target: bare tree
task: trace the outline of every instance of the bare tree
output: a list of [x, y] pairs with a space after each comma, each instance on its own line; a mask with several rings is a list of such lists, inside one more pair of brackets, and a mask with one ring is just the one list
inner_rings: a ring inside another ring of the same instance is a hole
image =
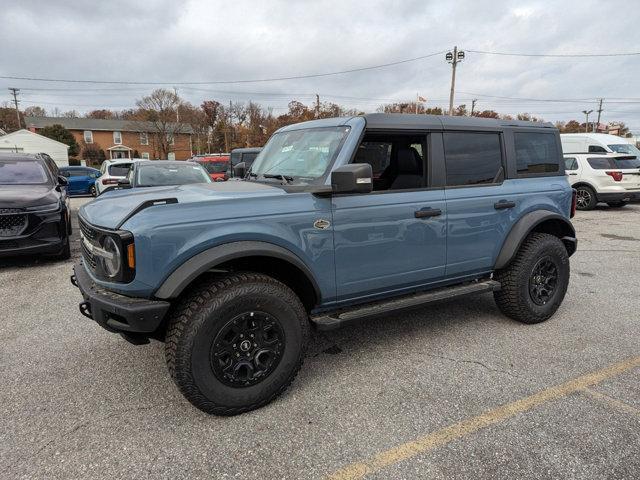
[[167, 158], [176, 136], [181, 133], [186, 133], [187, 129], [185, 125], [177, 122], [177, 116], [178, 108], [182, 102], [178, 95], [172, 91], [165, 89], [156, 89], [149, 95], [144, 97], [136, 102], [139, 114], [136, 119], [132, 122], [135, 128], [141, 131], [146, 131], [150, 125], [152, 132], [150, 140], [154, 148], [161, 158]]
[[47, 114], [45, 109], [39, 106], [31, 106], [24, 109], [24, 116], [41, 117], [46, 117]]

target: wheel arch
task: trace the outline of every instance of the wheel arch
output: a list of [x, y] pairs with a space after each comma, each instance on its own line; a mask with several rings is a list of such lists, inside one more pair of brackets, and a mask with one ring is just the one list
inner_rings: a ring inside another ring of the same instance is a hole
[[570, 256], [576, 251], [577, 243], [574, 227], [568, 219], [557, 213], [546, 210], [538, 210], [529, 213], [522, 217], [512, 228], [506, 238], [495, 262], [494, 269], [501, 269], [507, 266], [513, 259], [524, 241], [529, 234], [534, 232], [551, 234], [559, 238], [564, 244], [568, 254]]
[[239, 241], [215, 246], [192, 257], [171, 273], [156, 291], [154, 297], [162, 299], [176, 298], [181, 295], [185, 289], [200, 277], [213, 269], [233, 271], [251, 271], [268, 275], [280, 281], [291, 288], [299, 297], [305, 307], [309, 310], [321, 302], [321, 291], [312, 272], [298, 256], [284, 248], [267, 242], [255, 241]]

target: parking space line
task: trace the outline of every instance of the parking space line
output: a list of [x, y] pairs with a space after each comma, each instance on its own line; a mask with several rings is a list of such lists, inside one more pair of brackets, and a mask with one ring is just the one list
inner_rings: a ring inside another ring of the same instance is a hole
[[582, 376], [505, 405], [501, 406], [479, 415], [443, 428], [413, 441], [402, 444], [380, 453], [367, 460], [349, 465], [331, 474], [328, 478], [332, 480], [350, 480], [359, 479], [422, 453], [429, 451], [521, 413], [526, 412], [545, 403], [585, 389], [624, 372], [640, 366], [640, 355], [615, 364], [600, 370]]
[[623, 411], [632, 415], [639, 416], [640, 418], [640, 409], [639, 409], [620, 400], [589, 388], [583, 388], [582, 391], [590, 396], [595, 399], [601, 402], [606, 404], [614, 409]]

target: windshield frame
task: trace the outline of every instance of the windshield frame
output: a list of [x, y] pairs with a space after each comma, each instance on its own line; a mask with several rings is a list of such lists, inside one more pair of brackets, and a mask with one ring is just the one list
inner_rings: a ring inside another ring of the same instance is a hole
[[[245, 180], [255, 181], [273, 184], [273, 183], [292, 186], [310, 186], [325, 185], [328, 178], [338, 157], [351, 133], [353, 129], [352, 125], [346, 124], [337, 125], [323, 126], [282, 130], [273, 134], [263, 148], [254, 159], [252, 164], [245, 176]], [[324, 171], [320, 176], [313, 178], [310, 176], [296, 175], [292, 175], [274, 170], [270, 171], [274, 164], [264, 172], [258, 173], [254, 172], [254, 167], [259, 163], [269, 150], [270, 144], [277, 139], [279, 135], [287, 135], [296, 132], [305, 132], [322, 131], [325, 130], [342, 131], [342, 137], [331, 156], [328, 160]], [[290, 181], [283, 179], [264, 177], [264, 174], [288, 177], [294, 179]], [[303, 182], [297, 179], [305, 179]], [[257, 178], [252, 176], [257, 174]]]
[[[161, 187], [172, 186], [189, 185], [199, 183], [213, 183], [209, 174], [204, 167], [196, 162], [184, 162], [184, 165], [162, 165], [150, 163], [148, 164], [140, 165], [135, 170], [134, 186], [142, 188]], [[168, 169], [175, 168], [179, 169], [187, 167], [186, 166], [198, 168], [203, 175], [203, 182], [178, 183], [149, 185], [141, 182], [141, 173], [144, 168], [159, 168]]]

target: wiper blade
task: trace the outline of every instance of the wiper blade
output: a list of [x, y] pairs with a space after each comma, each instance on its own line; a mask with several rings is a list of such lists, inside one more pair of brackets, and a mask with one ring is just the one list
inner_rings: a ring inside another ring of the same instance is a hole
[[291, 176], [279, 174], [263, 174], [261, 175], [265, 178], [274, 178], [282, 180], [287, 182], [288, 183], [292, 182], [295, 179]]

